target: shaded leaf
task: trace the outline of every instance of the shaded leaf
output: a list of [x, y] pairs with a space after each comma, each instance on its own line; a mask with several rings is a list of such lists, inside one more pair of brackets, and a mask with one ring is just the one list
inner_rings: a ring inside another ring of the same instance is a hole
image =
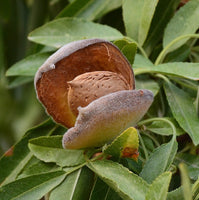
[[18, 200], [32, 200], [39, 199], [52, 189], [58, 185], [65, 177], [65, 172], [61, 171], [56, 171], [58, 172], [52, 172], [43, 174], [35, 175], [20, 179], [10, 183], [0, 188], [0, 199], [3, 200], [9, 200], [13, 199]]
[[191, 50], [189, 46], [186, 44], [184, 44], [184, 45], [177, 49], [172, 52], [168, 53], [164, 60], [165, 63], [174, 62], [181, 62], [186, 61], [186, 60], [190, 54]]
[[127, 41], [129, 40], [123, 39], [118, 40], [114, 41], [114, 43], [122, 52], [128, 60], [131, 63], [129, 64], [133, 64], [137, 49], [137, 47], [136, 43], [132, 42]]
[[54, 162], [58, 165], [63, 167], [64, 166], [72, 166], [80, 164], [84, 162], [85, 161], [84, 156], [84, 150], [79, 150], [63, 149], [62, 144], [62, 137], [64, 136], [51, 136], [49, 137], [41, 137], [34, 139], [30, 140], [28, 145], [31, 151], [36, 157], [45, 162]]
[[93, 20], [103, 16], [104, 15], [112, 10], [113, 10], [121, 6], [122, 2], [121, 1], [123, 0], [113, 0], [115, 1], [107, 0], [94, 0], [96, 1], [90, 0], [76, 0], [63, 9], [58, 15], [57, 18], [64, 17], [76, 17], [83, 18], [89, 20]]
[[50, 53], [39, 53], [27, 57], [21, 60], [15, 64], [13, 65], [7, 70], [6, 75], [7, 76], [34, 76], [39, 67], [41, 66], [50, 55]]
[[173, 63], [169, 63], [161, 64], [156, 66], [142, 65], [143, 66], [139, 65], [139, 66], [135, 64], [134, 66], [134, 70], [135, 74], [152, 73], [158, 73], [175, 76], [177, 77], [181, 77], [193, 80], [199, 80], [199, 64], [197, 63], [179, 62], [175, 62]]
[[186, 153], [180, 153], [179, 155], [179, 152], [175, 158], [175, 162], [178, 166], [179, 163], [184, 163], [186, 164], [189, 176], [191, 179], [196, 180], [198, 179], [199, 171], [199, 156], [197, 155], [193, 155]]
[[115, 40], [123, 37], [123, 36], [120, 32], [113, 28], [108, 26], [95, 23], [81, 19], [75, 18], [62, 18], [50, 22], [42, 26], [30, 33], [28, 38], [32, 41], [38, 43], [59, 48], [60, 47], [67, 43], [77, 40], [92, 38], [99, 38], [109, 40]]
[[48, 163], [48, 164], [43, 162], [39, 160], [35, 163], [34, 163], [28, 167], [24, 167], [23, 171], [20, 174], [17, 178], [18, 179], [33, 175], [50, 172], [61, 170], [61, 167], [58, 166], [53, 163]]
[[88, 200], [90, 195], [90, 194], [94, 179], [94, 174], [91, 170], [86, 167], [82, 167], [84, 168], [81, 168], [68, 175], [63, 182], [50, 193], [50, 197], [49, 200]]
[[142, 46], [146, 39], [147, 35], [148, 34], [151, 23], [156, 7], [159, 0], [145, 0], [144, 3], [142, 10], [141, 19], [139, 29], [138, 41], [141, 46]]
[[187, 93], [180, 89], [170, 82], [166, 83], [165, 83], [164, 87], [168, 102], [174, 117], [182, 128], [189, 134], [192, 139], [194, 144], [196, 145], [199, 144], [199, 136], [198, 132], [199, 128], [199, 119], [197, 115], [195, 107], [194, 107], [192, 98]]
[[[166, 27], [163, 39], [163, 47], [165, 48], [170, 42], [179, 37], [183, 35], [195, 33], [196, 31], [199, 27], [199, 20], [198, 22], [199, 14], [199, 0], [193, 0], [188, 2], [182, 7], [180, 9], [170, 21]], [[167, 52], [172, 51], [184, 44], [188, 39], [188, 38], [184, 39], [183, 39], [174, 44]]]
[[148, 189], [148, 184], [142, 179], [135, 174], [131, 172], [126, 168], [119, 164], [111, 161], [106, 160], [102, 161], [96, 161], [88, 163], [88, 167], [94, 171], [98, 176], [112, 188], [123, 198], [126, 200], [144, 200], [145, 198], [146, 193]]
[[31, 157], [32, 157], [32, 153], [29, 151], [28, 146], [28, 140], [32, 138], [35, 138], [42, 135], [49, 135], [54, 130], [56, 126], [51, 120], [48, 120], [43, 123], [27, 131], [24, 137], [15, 145], [1, 158], [0, 163], [0, 183], [6, 184], [7, 183], [13, 181], [26, 164]]
[[188, 174], [186, 167], [182, 162], [180, 165], [179, 163], [180, 174], [181, 172], [181, 177], [182, 189], [184, 197], [185, 200], [192, 200], [192, 195], [191, 184], [189, 179]]
[[117, 137], [116, 137], [112, 143], [104, 147], [103, 152], [117, 158], [121, 157], [130, 158], [137, 160], [139, 153], [138, 155], [139, 139], [138, 134], [136, 129], [132, 127], [131, 127], [127, 129]]
[[150, 186], [148, 192], [146, 196], [146, 200], [166, 200], [167, 194], [168, 188], [169, 190], [169, 185], [171, 178], [171, 174], [170, 172], [166, 172], [162, 174], [156, 178]]
[[144, 179], [149, 183], [152, 183], [158, 176], [164, 172], [169, 170], [169, 168], [172, 163], [177, 151], [177, 143], [174, 135], [173, 137], [169, 143], [161, 145], [160, 147], [156, 148], [147, 161], [144, 166], [142, 172], [141, 170], [140, 176]]

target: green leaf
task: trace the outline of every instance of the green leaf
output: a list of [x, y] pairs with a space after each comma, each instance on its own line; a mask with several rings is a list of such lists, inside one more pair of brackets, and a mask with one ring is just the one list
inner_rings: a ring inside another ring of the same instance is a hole
[[85, 200], [89, 199], [90, 194], [94, 179], [94, 174], [91, 170], [86, 167], [82, 167], [84, 168], [81, 168], [68, 175], [63, 182], [50, 193], [50, 197], [49, 200]]
[[7, 70], [6, 75], [7, 76], [34, 76], [39, 67], [41, 66], [50, 55], [50, 53], [40, 53], [36, 54], [29, 56], [13, 65]]
[[123, 6], [122, 4], [123, 12], [123, 18], [126, 31], [127, 35], [133, 39], [138, 42], [139, 29], [141, 21], [141, 19], [144, 3], [146, 1], [142, 0], [123, 0]]
[[173, 137], [169, 143], [161, 145], [160, 147], [156, 148], [154, 152], [152, 153], [147, 161], [144, 166], [142, 172], [141, 170], [140, 176], [144, 179], [149, 183], [152, 183], [158, 176], [164, 172], [169, 170], [169, 168], [172, 163], [177, 151], [177, 143], [174, 135]]
[[58, 15], [57, 18], [64, 17], [76, 17], [83, 18], [88, 20], [92, 20], [97, 19], [101, 17], [107, 13], [121, 6], [122, 3], [121, 0], [113, 0], [115, 1], [107, 0], [94, 0], [96, 1], [90, 0], [76, 0], [63, 9]]
[[129, 64], [133, 64], [137, 49], [137, 47], [136, 43], [132, 42], [127, 41], [129, 40], [123, 39], [118, 40], [114, 41], [114, 43], [122, 52], [128, 60], [131, 63]]
[[186, 153], [178, 153], [176, 157], [175, 158], [175, 162], [177, 166], [180, 163], [184, 163], [186, 164], [189, 176], [191, 179], [196, 180], [198, 179], [199, 171], [199, 159], [198, 155], [193, 155]]
[[38, 43], [59, 48], [60, 47], [67, 43], [77, 40], [92, 38], [99, 38], [109, 40], [115, 40], [123, 37], [123, 36], [120, 32], [113, 28], [108, 26], [95, 23], [81, 19], [75, 18], [62, 18], [50, 22], [38, 28], [29, 34], [29, 40]]
[[18, 177], [16, 178], [18, 179], [33, 175], [44, 173], [47, 173], [55, 171], [61, 170], [61, 167], [58, 166], [53, 163], [45, 163], [39, 160], [35, 163], [34, 163], [28, 167], [25, 167]]
[[64, 136], [51, 136], [49, 137], [41, 137], [34, 139], [30, 140], [28, 145], [31, 151], [36, 157], [45, 162], [54, 162], [58, 165], [63, 167], [64, 166], [72, 166], [80, 164], [84, 162], [85, 161], [84, 156], [84, 150], [77, 150], [63, 149], [62, 144], [62, 137]]
[[144, 200], [145, 198], [146, 193], [148, 189], [148, 184], [142, 179], [135, 174], [131, 172], [126, 168], [119, 164], [111, 161], [105, 160], [103, 161], [96, 161], [88, 163], [88, 167], [92, 170], [105, 182], [120, 195], [123, 199], [128, 200]]
[[134, 43], [132, 42], [124, 46], [121, 50], [122, 52], [126, 57], [130, 63], [131, 64], [133, 64], [135, 55], [137, 50], [137, 45]]
[[153, 92], [153, 93], [155, 97], [158, 93], [160, 88], [157, 82], [152, 79], [140, 79], [136, 78], [136, 89], [144, 89], [142, 88], [149, 90]]
[[179, 167], [181, 175], [181, 179], [182, 187], [184, 198], [186, 200], [192, 200], [192, 195], [191, 184], [189, 179], [188, 174], [186, 167], [182, 162], [180, 165], [179, 163]]
[[[171, 42], [175, 39], [187, 34], [192, 34], [196, 32], [196, 31], [199, 27], [199, 20], [198, 22], [199, 16], [199, 0], [192, 0], [187, 3], [182, 7], [180, 9], [171, 20], [166, 27], [163, 39], [163, 46], [164, 48]], [[187, 39], [183, 39], [173, 45], [168, 51], [172, 51], [184, 44], [189, 38], [185, 38]]]
[[196, 110], [194, 106], [192, 98], [187, 93], [180, 89], [170, 82], [164, 84], [164, 87], [168, 102], [172, 112], [179, 125], [189, 134], [192, 139], [194, 144], [196, 145], [199, 144], [199, 136], [198, 132], [199, 128], [199, 118], [198, 118]]
[[164, 30], [169, 20], [173, 15], [175, 13], [178, 6], [180, 2], [180, 0], [159, 0], [158, 4], [156, 8], [155, 13], [153, 17], [148, 35], [148, 36], [144, 44], [144, 48], [147, 53], [150, 54], [153, 50], [155, 46], [161, 39], [163, 35]]
[[112, 199], [117, 200], [122, 200], [118, 194], [105, 183], [99, 178], [97, 176], [97, 180], [96, 180], [91, 193], [89, 200], [114, 200]]
[[159, 0], [145, 0], [144, 3], [142, 10], [141, 19], [139, 29], [138, 41], [141, 46], [143, 45], [146, 39], [147, 35], [148, 34], [152, 19], [155, 12], [156, 7]]
[[180, 200], [178, 199], [183, 200], [184, 200], [184, 199], [182, 191], [182, 187], [181, 187], [177, 188], [177, 189], [172, 191], [168, 193], [167, 198], [167, 200]]
[[168, 63], [162, 64], [156, 66], [142, 65], [143, 66], [134, 64], [134, 69], [135, 75], [146, 73], [158, 73], [175, 76], [177, 77], [181, 77], [193, 80], [199, 80], [199, 64], [197, 63], [176, 62], [172, 63]]
[[[149, 125], [145, 125], [146, 129], [157, 134], [162, 135], [169, 136], [167, 135], [172, 135], [173, 133], [173, 131], [170, 125], [167, 123], [163, 121], [160, 121], [156, 120], [158, 121], [154, 121]], [[174, 125], [176, 129], [176, 132], [177, 136], [184, 134], [184, 131], [180, 128], [178, 124], [175, 120], [174, 118], [164, 118], [171, 121]]]
[[136, 54], [135, 57], [134, 65], [132, 65], [137, 67], [144, 66], [153, 66], [153, 63], [147, 58], [146, 58], [143, 56], [139, 54]]
[[10, 183], [0, 188], [0, 199], [3, 200], [14, 200], [12, 199], [19, 200], [33, 200], [42, 198], [45, 194], [58, 185], [65, 177], [65, 172], [61, 171], [56, 171], [58, 172], [52, 172], [43, 174], [35, 175], [20, 179]]
[[56, 126], [51, 120], [47, 120], [47, 121], [43, 123], [38, 126], [28, 130], [23, 138], [7, 152], [5, 154], [1, 159], [0, 162], [0, 182], [1, 184], [5, 184], [10, 182], [14, 180], [19, 173], [21, 171], [32, 156], [32, 154], [29, 150], [27, 145], [29, 139], [44, 135], [48, 135], [54, 130]]
[[109, 145], [105, 146], [105, 147], [103, 150], [104, 153], [107, 154], [111, 155], [116, 158], [123, 157], [133, 158], [133, 159], [137, 160], [138, 155], [139, 139], [138, 134], [136, 129], [132, 127], [131, 127], [127, 129], [122, 133]]
[[171, 179], [171, 175], [173, 175], [169, 172], [166, 172], [162, 174], [156, 178], [150, 186], [148, 192], [146, 196], [146, 200], [166, 200], [168, 188], [169, 188], [169, 184]]

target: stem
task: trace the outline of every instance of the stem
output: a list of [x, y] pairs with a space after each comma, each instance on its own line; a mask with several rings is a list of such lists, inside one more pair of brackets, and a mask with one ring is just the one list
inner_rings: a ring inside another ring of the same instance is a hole
[[171, 126], [173, 133], [174, 136], [176, 136], [176, 129], [172, 122], [170, 120], [163, 118], [153, 118], [145, 120], [144, 120], [138, 123], [138, 126], [144, 125], [145, 124], [150, 123], [154, 121], [163, 121], [167, 123]]
[[163, 79], [165, 82], [169, 83], [170, 82], [168, 78], [165, 76], [161, 74], [157, 74], [153, 76]]
[[178, 37], [170, 42], [161, 52], [157, 58], [155, 62], [155, 65], [157, 65], [161, 63], [167, 53], [169, 48], [173, 46], [174, 44], [183, 39], [188, 38], [199, 38], [199, 34], [186, 34], [188, 35], [183, 35], [179, 37]]

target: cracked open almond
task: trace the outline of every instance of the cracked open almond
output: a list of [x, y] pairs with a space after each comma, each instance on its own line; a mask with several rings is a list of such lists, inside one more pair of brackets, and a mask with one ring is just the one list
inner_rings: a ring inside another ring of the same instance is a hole
[[46, 109], [47, 112], [56, 122], [68, 127], [74, 126], [78, 113], [78, 108], [79, 106], [83, 107], [88, 105], [93, 101], [105, 95], [122, 90], [131, 90], [135, 88], [134, 77], [131, 66], [124, 56], [115, 45], [107, 41], [99, 39], [89, 39], [87, 40], [83, 40], [70, 43], [64, 46], [47, 59], [45, 63], [40, 67], [35, 76], [35, 80], [34, 81], [38, 99], [39, 99]]

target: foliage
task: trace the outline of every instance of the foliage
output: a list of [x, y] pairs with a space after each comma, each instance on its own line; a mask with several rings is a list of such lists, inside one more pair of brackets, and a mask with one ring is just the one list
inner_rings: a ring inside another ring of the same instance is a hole
[[[147, 114], [136, 126], [125, 131], [111, 143], [99, 149], [75, 150], [66, 150], [62, 148], [61, 143], [62, 136], [66, 129], [56, 124], [50, 119], [26, 132], [24, 136], [8, 151], [4, 154], [0, 161], [0, 200], [21, 199], [33, 200], [43, 198], [48, 199], [95, 200], [99, 199], [152, 200], [173, 200], [177, 199], [192, 200], [199, 200], [199, 133], [199, 45], [198, 41], [199, 15], [199, 0], [191, 0], [184, 4], [179, 0], [117, 0], [113, 1], [101, 0], [71, 0], [67, 2], [60, 0], [26, 0], [17, 3], [10, 0], [0, 2], [0, 69], [1, 83], [0, 88], [1, 96], [0, 105], [2, 109], [0, 115], [0, 121], [5, 132], [13, 132], [9, 128], [10, 119], [15, 120], [15, 124], [20, 123], [20, 119], [26, 123], [20, 130], [32, 125], [41, 114], [41, 108], [34, 106], [36, 99], [33, 92], [26, 93], [28, 88], [32, 92], [34, 74], [43, 62], [58, 48], [71, 41], [89, 38], [102, 38], [113, 42], [123, 53], [132, 65], [136, 80], [136, 88], [143, 88], [151, 90], [154, 94], [155, 99]], [[127, 144], [131, 144], [133, 149], [138, 149], [138, 137], [139, 139], [139, 157], [126, 158], [121, 156]], [[19, 44], [14, 41], [8, 42], [10, 31], [7, 36], [5, 31], [18, 29], [21, 22], [24, 35], [17, 36]], [[20, 90], [24, 100], [17, 104], [13, 100]], [[12, 13], [21, 11], [17, 25]], [[25, 41], [24, 36], [28, 31], [29, 42]], [[4, 112], [6, 102], [13, 106], [6, 107]], [[14, 52], [21, 55], [14, 57]], [[15, 63], [21, 57], [25, 58]], [[17, 114], [21, 110], [28, 110]], [[8, 91], [7, 87], [14, 89]], [[11, 139], [10, 145], [15, 140]], [[28, 30], [24, 27], [28, 24]], [[27, 14], [28, 20], [24, 19]], [[10, 117], [9, 112], [14, 114]]]

